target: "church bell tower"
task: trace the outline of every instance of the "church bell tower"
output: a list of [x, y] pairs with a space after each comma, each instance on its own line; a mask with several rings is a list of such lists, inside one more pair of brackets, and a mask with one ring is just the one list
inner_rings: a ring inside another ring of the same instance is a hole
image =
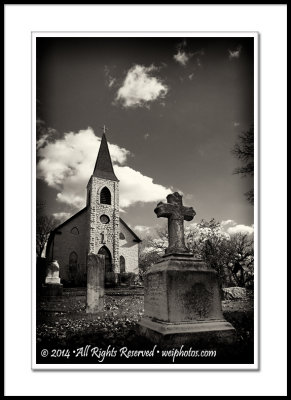
[[87, 185], [87, 201], [89, 230], [89, 252], [96, 254], [101, 254], [105, 255], [105, 283], [116, 281], [117, 275], [119, 272], [119, 181], [115, 175], [109, 151], [104, 126], [104, 131], [93, 173]]

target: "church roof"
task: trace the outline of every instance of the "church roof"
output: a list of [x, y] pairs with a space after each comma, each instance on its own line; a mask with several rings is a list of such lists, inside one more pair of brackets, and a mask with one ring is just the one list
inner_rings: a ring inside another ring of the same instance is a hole
[[[53, 234], [57, 233], [57, 231], [69, 222], [86, 211], [87, 211], [88, 207], [87, 206], [85, 207], [75, 214], [58, 226], [52, 231]], [[138, 243], [142, 241], [133, 231], [125, 222], [122, 218], [119, 218], [120, 221], [125, 227], [134, 237], [134, 241]]]
[[93, 173], [93, 176], [105, 179], [113, 180], [114, 181], [118, 181], [117, 177], [115, 175], [110, 155], [106, 138], [105, 134], [103, 133], [99, 150], [95, 166]]
[[138, 242], [142, 242], [142, 241], [133, 231], [125, 222], [123, 219], [119, 218], [120, 222], [125, 226], [134, 237], [136, 239], [133, 241], [140, 243]]

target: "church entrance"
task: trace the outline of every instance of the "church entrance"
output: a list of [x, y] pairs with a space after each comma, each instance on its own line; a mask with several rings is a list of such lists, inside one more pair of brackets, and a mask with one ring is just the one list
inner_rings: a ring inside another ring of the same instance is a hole
[[113, 285], [115, 282], [115, 275], [113, 270], [111, 253], [110, 253], [109, 249], [105, 246], [104, 246], [99, 249], [98, 254], [104, 255], [105, 257], [105, 285], [108, 286]]

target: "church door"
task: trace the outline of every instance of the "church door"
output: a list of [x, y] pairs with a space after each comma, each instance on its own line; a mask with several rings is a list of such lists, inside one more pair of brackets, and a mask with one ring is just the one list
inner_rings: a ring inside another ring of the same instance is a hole
[[105, 257], [105, 284], [108, 285], [112, 283], [114, 283], [115, 276], [113, 270], [112, 263], [112, 259], [111, 254], [109, 250], [106, 246], [102, 246], [98, 252], [98, 254], [104, 255]]
[[77, 253], [73, 251], [73, 252], [70, 253], [69, 258], [69, 275], [71, 283], [71, 284], [76, 285], [77, 283], [78, 264], [78, 257]]

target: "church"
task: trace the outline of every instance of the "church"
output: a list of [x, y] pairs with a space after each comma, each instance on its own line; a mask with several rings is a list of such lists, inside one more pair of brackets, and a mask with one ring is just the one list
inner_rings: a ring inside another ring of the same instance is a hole
[[87, 258], [89, 253], [105, 255], [105, 284], [109, 285], [117, 282], [124, 274], [131, 273], [138, 274], [138, 260], [140, 239], [119, 215], [119, 181], [115, 175], [104, 131], [102, 138], [94, 170], [87, 185], [87, 196], [86, 207], [68, 219], [52, 231], [48, 240], [46, 252], [46, 260], [57, 260], [60, 267], [60, 276], [62, 283], [74, 286], [86, 284], [86, 274]]

